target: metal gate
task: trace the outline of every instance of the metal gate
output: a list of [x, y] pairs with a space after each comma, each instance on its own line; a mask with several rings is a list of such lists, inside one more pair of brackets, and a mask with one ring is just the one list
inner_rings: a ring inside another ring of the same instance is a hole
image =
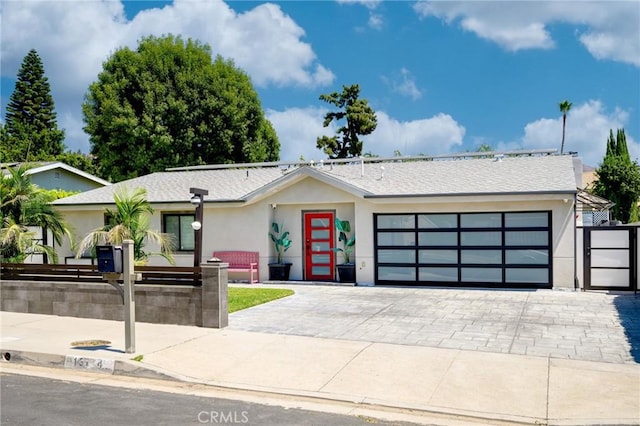
[[638, 265], [636, 249], [637, 228], [621, 226], [609, 227], [587, 227], [583, 229], [584, 233], [584, 288], [598, 290], [637, 290], [637, 281]]

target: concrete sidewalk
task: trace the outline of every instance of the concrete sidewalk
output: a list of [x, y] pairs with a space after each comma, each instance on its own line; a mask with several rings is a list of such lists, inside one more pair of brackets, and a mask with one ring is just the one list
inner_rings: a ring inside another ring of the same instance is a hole
[[[170, 378], [213, 386], [341, 401], [454, 415], [471, 420], [496, 420], [534, 424], [640, 424], [640, 365], [571, 360], [544, 357], [323, 338], [262, 333], [227, 329], [219, 330], [185, 326], [136, 323], [136, 354], [124, 354], [124, 326], [123, 322], [4, 312], [0, 312], [1, 329], [0, 346], [2, 354], [11, 359], [2, 363], [26, 363], [71, 368], [91, 368], [108, 373]], [[88, 349], [72, 348], [71, 343], [86, 340], [107, 340], [111, 345]], [[131, 360], [137, 355], [142, 355], [142, 361]]]

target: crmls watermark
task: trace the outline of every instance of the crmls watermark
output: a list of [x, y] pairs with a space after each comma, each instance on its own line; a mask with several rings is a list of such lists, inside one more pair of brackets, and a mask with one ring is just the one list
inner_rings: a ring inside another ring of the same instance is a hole
[[199, 422], [205, 424], [245, 424], [249, 422], [248, 411], [240, 411], [230, 410], [228, 411], [203, 411], [199, 412], [197, 417]]

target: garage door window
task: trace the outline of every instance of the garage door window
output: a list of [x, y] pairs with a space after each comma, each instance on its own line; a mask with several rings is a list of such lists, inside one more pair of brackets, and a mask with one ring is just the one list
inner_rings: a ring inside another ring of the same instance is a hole
[[551, 287], [551, 212], [547, 211], [528, 212], [449, 213], [395, 214], [377, 214], [374, 219], [376, 268], [376, 284], [414, 284], [423, 285], [443, 283], [465, 285], [530, 287]]

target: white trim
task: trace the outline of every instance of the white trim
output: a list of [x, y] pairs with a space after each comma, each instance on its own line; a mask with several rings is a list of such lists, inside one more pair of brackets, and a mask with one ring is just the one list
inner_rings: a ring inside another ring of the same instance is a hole
[[42, 172], [51, 170], [59, 168], [67, 171], [82, 177], [86, 179], [100, 184], [106, 186], [111, 185], [111, 183], [107, 181], [95, 176], [61, 162], [52, 162], [40, 166], [29, 168], [25, 174], [32, 175], [37, 174]]

